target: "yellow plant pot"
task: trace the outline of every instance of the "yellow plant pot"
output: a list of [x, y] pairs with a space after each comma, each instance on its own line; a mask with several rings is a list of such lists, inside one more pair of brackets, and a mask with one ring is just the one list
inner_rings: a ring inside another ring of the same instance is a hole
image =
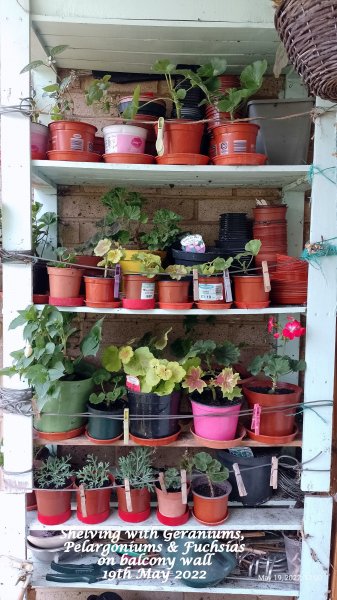
[[120, 261], [121, 268], [123, 275], [130, 274], [136, 274], [141, 273], [141, 265], [140, 261], [134, 260], [131, 257], [139, 252], [150, 253], [160, 256], [162, 260], [165, 258], [167, 253], [164, 251], [154, 251], [139, 249], [126, 249], [125, 252], [125, 259]]

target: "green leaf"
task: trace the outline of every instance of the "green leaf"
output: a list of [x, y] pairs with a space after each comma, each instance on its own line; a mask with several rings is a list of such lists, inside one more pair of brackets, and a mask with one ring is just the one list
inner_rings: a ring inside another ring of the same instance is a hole
[[102, 325], [104, 320], [104, 316], [103, 318], [97, 321], [88, 333], [83, 339], [80, 345], [80, 349], [84, 357], [89, 356], [95, 356], [99, 349], [100, 343], [102, 339]]
[[245, 246], [245, 250], [250, 253], [254, 256], [257, 256], [261, 248], [261, 244], [262, 245], [261, 241], [257, 239], [252, 239], [254, 240], [250, 240]]
[[168, 334], [172, 331], [172, 327], [169, 328], [169, 329], [164, 332], [159, 336], [155, 338], [153, 343], [154, 347], [158, 350], [163, 350], [166, 348], [168, 341]]
[[124, 365], [124, 369], [125, 373], [131, 375], [139, 377], [140, 376], [145, 376], [149, 367], [149, 364], [152, 359], [154, 359], [154, 356], [147, 347], [140, 347], [135, 350], [133, 355], [131, 359], [128, 363]]
[[101, 368], [94, 372], [94, 373], [92, 377], [93, 380], [96, 385], [101, 385], [102, 383], [110, 381], [111, 377], [111, 374], [105, 368]]
[[53, 57], [63, 52], [70, 47], [68, 46], [70, 45], [57, 45], [49, 50], [51, 56]]
[[158, 73], [167, 74], [172, 74], [176, 69], [176, 65], [172, 64], [170, 60], [168, 59], [162, 59], [156, 61], [153, 66], [152, 69]]
[[236, 345], [229, 341], [225, 341], [216, 347], [214, 351], [214, 356], [219, 366], [227, 367], [235, 363], [239, 360], [240, 354], [240, 350]]
[[251, 64], [252, 65], [247, 65], [241, 73], [240, 80], [242, 87], [249, 91], [249, 95], [254, 94], [261, 86], [263, 81], [263, 77], [267, 69], [268, 64], [266, 60], [256, 61]]
[[10, 330], [16, 329], [17, 327], [22, 326], [26, 323], [26, 319], [23, 314], [20, 314], [19, 316], [12, 320], [8, 328]]
[[121, 361], [119, 357], [119, 351], [118, 347], [112, 345], [106, 348], [103, 353], [102, 358], [102, 364], [105, 369], [110, 372], [117, 372], [121, 369], [122, 365]]
[[22, 74], [26, 72], [28, 72], [37, 68], [45, 64], [44, 63], [42, 60], [35, 60], [37, 61], [33, 61], [25, 66], [20, 72], [20, 74]]
[[176, 95], [179, 100], [184, 100], [186, 96], [187, 92], [185, 89], [181, 88], [180, 88], [176, 90]]
[[89, 402], [92, 404], [99, 404], [105, 401], [105, 393], [102, 392], [98, 394], [94, 393], [92, 393], [89, 397]]
[[46, 85], [48, 86], [43, 87], [43, 90], [48, 93], [53, 92], [59, 91], [60, 87], [58, 83], [53, 83], [55, 84]]
[[58, 361], [51, 367], [53, 368], [49, 368], [49, 377], [50, 381], [55, 381], [61, 379], [64, 374], [64, 366], [62, 362]]

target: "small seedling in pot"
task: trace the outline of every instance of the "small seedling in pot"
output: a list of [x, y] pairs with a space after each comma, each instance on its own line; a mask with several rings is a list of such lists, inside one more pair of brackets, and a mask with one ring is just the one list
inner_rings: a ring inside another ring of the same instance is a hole
[[61, 458], [49, 456], [34, 472], [34, 481], [37, 487], [41, 489], [62, 489], [68, 486], [74, 473], [70, 463], [71, 456], [59, 457]]
[[55, 266], [58, 268], [67, 268], [76, 263], [76, 257], [75, 253], [71, 252], [65, 248], [63, 247], [59, 247], [56, 249], [57, 259], [61, 262], [56, 262], [58, 263], [54, 265], [54, 263], [50, 263], [50, 266]]
[[196, 454], [193, 458], [193, 470], [197, 472], [198, 474], [206, 477], [209, 490], [211, 497], [215, 497], [216, 493], [215, 487], [217, 483], [222, 483], [227, 480], [229, 476], [229, 472], [227, 468], [222, 465], [217, 459], [213, 459], [211, 455], [205, 452], [201, 452]]
[[244, 275], [248, 274], [249, 269], [254, 259], [258, 254], [261, 248], [262, 244], [260, 240], [254, 239], [248, 242], [245, 246], [245, 251], [236, 255], [232, 260], [237, 262], [240, 266], [242, 270]]
[[[121, 402], [126, 395], [126, 388], [123, 384], [126, 378], [122, 375], [114, 374], [109, 373], [106, 369], [102, 368], [97, 370], [93, 376], [93, 380], [96, 385], [100, 386], [101, 391], [97, 393], [92, 393], [89, 398], [90, 405], [97, 405], [104, 404], [108, 408], [113, 407]], [[109, 390], [105, 389], [108, 384]]]
[[108, 462], [99, 461], [98, 458], [93, 455], [88, 455], [87, 457], [86, 464], [82, 468], [76, 472], [76, 478], [78, 483], [81, 484], [88, 489], [92, 489], [105, 487], [109, 484], [110, 466]]
[[152, 492], [155, 490], [154, 482], [155, 478], [153, 469], [151, 465], [151, 460], [152, 452], [147, 448], [137, 448], [126, 455], [118, 458], [118, 468], [116, 474], [116, 479], [122, 483], [126, 478], [129, 482], [130, 488], [137, 489], [141, 489], [145, 488]]
[[220, 257], [216, 257], [213, 261], [196, 265], [191, 269], [196, 269], [200, 275], [206, 276], [210, 276], [214, 275], [218, 273], [222, 273], [230, 267], [233, 261], [233, 258], [224, 259]]
[[218, 100], [217, 105], [218, 110], [222, 112], [226, 112], [230, 113], [232, 119], [234, 119], [235, 114], [241, 106], [245, 104], [251, 96], [255, 94], [261, 88], [263, 81], [263, 77], [267, 69], [268, 64], [266, 60], [262, 60], [260, 61], [256, 61], [244, 68], [240, 76], [240, 88], [233, 88], [226, 90], [225, 96]]

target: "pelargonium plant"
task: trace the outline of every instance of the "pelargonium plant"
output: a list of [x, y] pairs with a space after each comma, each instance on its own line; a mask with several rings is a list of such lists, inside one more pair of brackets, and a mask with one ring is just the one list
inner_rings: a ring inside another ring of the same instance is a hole
[[223, 368], [216, 376], [209, 378], [209, 374], [202, 370], [200, 366], [190, 366], [182, 383], [182, 387], [188, 390], [189, 393], [198, 392], [201, 396], [206, 389], [210, 389], [214, 400], [216, 399], [217, 391], [221, 392], [222, 399], [232, 401], [241, 397], [241, 391], [237, 384], [240, 378], [239, 373], [234, 372], [232, 368], [230, 367]]
[[[281, 377], [290, 373], [302, 371], [306, 369], [306, 364], [304, 360], [296, 360], [285, 354], [279, 354], [273, 351], [262, 355], [255, 357], [249, 367], [250, 372], [255, 376], [262, 372], [270, 379], [272, 384], [269, 393], [274, 394], [280, 385], [279, 381]], [[283, 349], [285, 349], [287, 342], [303, 336], [306, 330], [299, 321], [289, 316], [286, 324], [282, 327], [273, 316], [269, 318], [268, 325], [268, 332], [272, 335], [274, 339], [283, 342]]]
[[106, 238], [99, 241], [94, 250], [95, 257], [96, 256], [102, 257], [102, 260], [97, 265], [104, 268], [104, 277], [107, 277], [108, 267], [112, 267], [118, 263], [125, 257], [125, 253], [122, 247], [117, 242], [113, 242]]

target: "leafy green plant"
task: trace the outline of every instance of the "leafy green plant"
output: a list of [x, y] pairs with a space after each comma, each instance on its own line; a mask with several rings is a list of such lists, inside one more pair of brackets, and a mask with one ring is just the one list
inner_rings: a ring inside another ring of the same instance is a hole
[[42, 207], [44, 206], [40, 203], [36, 201], [32, 204], [32, 246], [35, 256], [43, 257], [44, 252], [48, 248], [54, 249], [51, 244], [50, 237], [50, 227], [57, 222], [57, 214], [54, 212], [44, 212], [40, 215]]
[[175, 243], [181, 233], [181, 230], [178, 224], [181, 221], [182, 217], [173, 211], [165, 209], [160, 209], [154, 214], [153, 221], [153, 226], [150, 232], [141, 234], [140, 239], [142, 246], [149, 250], [165, 250]]
[[207, 481], [210, 491], [211, 497], [214, 497], [214, 489], [213, 484], [221, 483], [228, 479], [229, 475], [228, 469], [222, 465], [219, 461], [215, 459], [209, 454], [205, 452], [198, 452], [193, 458], [192, 466], [194, 470], [206, 477]]
[[164, 483], [167, 490], [173, 490], [177, 491], [181, 489], [181, 475], [179, 470], [173, 467], [167, 469], [164, 473]]
[[116, 474], [117, 479], [122, 482], [126, 479], [129, 479], [130, 487], [134, 489], [141, 489], [145, 488], [152, 492], [154, 491], [154, 471], [151, 465], [151, 459], [152, 453], [150, 449], [142, 447], [129, 452], [126, 456], [119, 457], [118, 462], [118, 468]]
[[95, 369], [83, 360], [85, 357], [97, 355], [102, 337], [102, 327], [103, 319], [98, 320], [78, 344], [79, 355], [75, 358], [70, 354], [70, 337], [78, 331], [73, 325], [74, 314], [62, 312], [52, 305], [47, 305], [40, 311], [32, 304], [25, 309], [18, 311], [19, 315], [10, 324], [9, 329], [12, 330], [23, 326], [23, 337], [25, 341], [25, 347], [10, 353], [14, 361], [12, 366], [0, 370], [0, 375], [12, 376], [16, 374], [25, 379], [34, 390], [39, 410], [51, 399], [58, 399], [60, 395], [60, 382], [65, 380], [69, 381], [91, 376]]
[[178, 280], [191, 274], [191, 268], [184, 265], [180, 265], [174, 264], [176, 265], [170, 265], [165, 269], [165, 273], [166, 273], [174, 280]]
[[99, 461], [98, 458], [91, 454], [87, 456], [86, 462], [82, 468], [76, 472], [76, 479], [78, 483], [89, 489], [101, 488], [105, 486], [109, 482], [110, 468], [110, 464], [107, 462]]
[[221, 273], [230, 267], [233, 261], [232, 257], [225, 259], [218, 257], [213, 260], [209, 262], [196, 265], [191, 268], [196, 269], [200, 275], [207, 276], [211, 276], [217, 273]]
[[225, 96], [217, 101], [217, 108], [221, 111], [230, 113], [232, 119], [234, 119], [234, 115], [240, 106], [248, 101], [248, 99], [258, 91], [262, 85], [263, 81], [263, 77], [267, 69], [267, 61], [265, 60], [256, 61], [244, 68], [240, 76], [240, 88], [232, 88], [226, 91]]
[[[97, 393], [92, 393], [89, 397], [90, 404], [95, 405], [104, 404], [108, 407], [112, 406], [118, 402], [123, 400], [126, 395], [127, 390], [124, 384], [126, 378], [122, 375], [116, 374], [111, 374], [107, 369], [101, 368], [94, 373], [93, 378], [94, 383], [101, 388], [101, 391]], [[108, 385], [110, 389], [106, 389]]]
[[70, 463], [71, 457], [69, 455], [65, 457], [59, 457], [49, 456], [45, 462], [44, 460], [37, 469], [34, 469], [34, 482], [37, 487], [43, 489], [62, 489], [69, 485], [70, 479], [74, 473]]
[[132, 255], [132, 260], [137, 260], [140, 264], [140, 272], [144, 274], [146, 277], [151, 278], [157, 274], [163, 271], [161, 264], [161, 260], [160, 256], [149, 253], [143, 252], [139, 252]]
[[[49, 55], [46, 61], [40, 60], [33, 61], [25, 66], [20, 72], [23, 73], [31, 71], [43, 66], [51, 69], [56, 74], [57, 82], [47, 85], [42, 88], [44, 92], [43, 96], [48, 97], [51, 101], [51, 105], [48, 106], [48, 111], [53, 121], [63, 119], [65, 115], [73, 109], [73, 101], [69, 91], [71, 86], [77, 78], [76, 72], [72, 69], [69, 75], [62, 79], [59, 78], [55, 67], [56, 61], [55, 57], [65, 51], [70, 46], [66, 45], [59, 45], [49, 49]], [[27, 100], [33, 101], [34, 105], [32, 112], [34, 116], [34, 121], [37, 121], [38, 111], [35, 100], [35, 93]]]
[[104, 277], [107, 277], [108, 271], [108, 267], [112, 267], [119, 263], [125, 256], [125, 253], [122, 247], [117, 243], [105, 238], [105, 239], [100, 240], [94, 250], [95, 257], [96, 256], [102, 257], [102, 261], [99, 262], [97, 266], [104, 267]]
[[[104, 113], [109, 113], [113, 104], [113, 100], [109, 92], [111, 84], [111, 75], [106, 74], [102, 78], [93, 80], [85, 91], [85, 99], [88, 106], [97, 105]], [[139, 109], [139, 100], [141, 89], [140, 85], [137, 85], [134, 90], [131, 103], [123, 113], [123, 119], [134, 119]]]
[[68, 250], [67, 248], [63, 247], [58, 247], [59, 248], [56, 248], [57, 259], [61, 262], [55, 265], [54, 262], [49, 264], [51, 265], [49, 266], [55, 266], [58, 268], [70, 268], [71, 266], [72, 265], [76, 263], [76, 255], [75, 253]]
[[[248, 367], [251, 373], [255, 376], [262, 372], [272, 381], [272, 386], [269, 391], [270, 394], [275, 394], [278, 386], [278, 382], [281, 377], [290, 373], [302, 371], [306, 369], [306, 364], [304, 360], [296, 360], [286, 355], [281, 355], [271, 352], [255, 357]], [[260, 383], [263, 387], [263, 382]]]
[[260, 240], [254, 239], [248, 242], [245, 246], [245, 251], [236, 255], [232, 260], [237, 262], [240, 266], [244, 274], [248, 274], [248, 271], [254, 259], [258, 254], [261, 248], [262, 244]]
[[228, 367], [238, 362], [240, 355], [240, 348], [231, 342], [226, 340], [218, 344], [212, 340], [199, 340], [192, 344], [187, 354], [183, 357], [181, 361], [184, 366], [191, 358], [199, 357], [199, 364], [211, 374], [214, 375], [216, 371], [219, 367]]

